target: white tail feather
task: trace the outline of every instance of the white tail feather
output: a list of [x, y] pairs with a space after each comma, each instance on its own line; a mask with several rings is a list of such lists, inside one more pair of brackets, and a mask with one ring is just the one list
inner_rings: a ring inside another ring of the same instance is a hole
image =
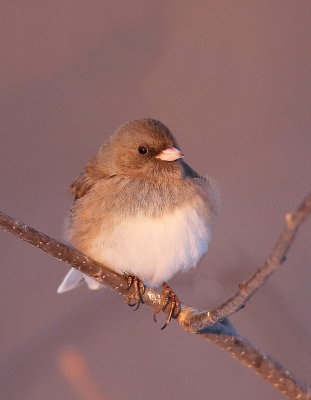
[[73, 268], [70, 269], [70, 270], [64, 278], [57, 290], [57, 293], [63, 293], [71, 290], [76, 288], [82, 284], [84, 280], [88, 286], [88, 288], [92, 290], [96, 290], [102, 287], [102, 285], [91, 278], [83, 274], [79, 271]]
[[83, 281], [83, 274], [79, 271], [73, 268], [71, 268], [64, 278], [57, 290], [57, 293], [63, 293], [67, 291], [71, 290], [79, 286]]
[[104, 287], [103, 285], [88, 276], [84, 275], [83, 276], [83, 277], [89, 289], [93, 290], [97, 290]]

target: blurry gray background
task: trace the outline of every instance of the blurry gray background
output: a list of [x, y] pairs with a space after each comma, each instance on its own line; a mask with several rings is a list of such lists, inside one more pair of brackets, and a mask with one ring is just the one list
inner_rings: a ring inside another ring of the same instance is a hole
[[[310, 188], [311, 164], [310, 128], [311, 60], [311, 1], [127, 1], [12, 1], [1, 2], [1, 104], [0, 209], [9, 214], [58, 239], [62, 239], [64, 219], [72, 201], [67, 190], [87, 161], [96, 153], [99, 146], [121, 123], [134, 118], [153, 117], [167, 124], [176, 136], [188, 162], [197, 170], [216, 179], [222, 194], [222, 211], [209, 252], [195, 271], [175, 277], [171, 284], [184, 302], [203, 308], [215, 306], [228, 297], [242, 280], [249, 276], [270, 251], [282, 226], [285, 213], [294, 209]], [[12, 400], [67, 399], [207, 399], [279, 399], [284, 398], [273, 388], [212, 344], [185, 333], [173, 322], [164, 332], [152, 320], [152, 310], [144, 306], [135, 313], [111, 290], [91, 292], [84, 288], [62, 295], [55, 294], [68, 266], [0, 231], [1, 272], [0, 289], [1, 297], [0, 388], [1, 398]], [[241, 332], [310, 384], [311, 328], [310, 308], [311, 258], [310, 242], [311, 224], [309, 220], [301, 230], [284, 266], [232, 321]]]

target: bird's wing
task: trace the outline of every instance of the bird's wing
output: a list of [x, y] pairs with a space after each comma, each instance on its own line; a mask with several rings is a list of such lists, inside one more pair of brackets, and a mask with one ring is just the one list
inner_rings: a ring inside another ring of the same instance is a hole
[[71, 193], [75, 196], [75, 200], [79, 199], [80, 198], [86, 194], [94, 185], [96, 181], [96, 179], [89, 174], [88, 174], [86, 170], [84, 170], [79, 176], [72, 184], [70, 188], [71, 188]]
[[216, 182], [209, 177], [202, 177], [187, 164], [182, 160], [181, 162], [183, 167], [184, 173], [184, 177], [189, 179], [200, 187], [203, 191], [206, 203], [208, 204], [209, 214], [211, 217], [212, 215], [214, 219], [219, 213], [220, 203], [220, 196], [218, 188]]
[[71, 193], [75, 196], [75, 200], [79, 199], [92, 189], [96, 182], [97, 182], [101, 179], [106, 179], [110, 178], [109, 174], [99, 167], [97, 158], [95, 156], [86, 166], [82, 173], [79, 176], [71, 185]]
[[187, 178], [197, 178], [205, 180], [205, 178], [201, 176], [186, 163], [182, 160], [181, 159], [181, 164], [183, 168], [184, 173], [184, 177]]

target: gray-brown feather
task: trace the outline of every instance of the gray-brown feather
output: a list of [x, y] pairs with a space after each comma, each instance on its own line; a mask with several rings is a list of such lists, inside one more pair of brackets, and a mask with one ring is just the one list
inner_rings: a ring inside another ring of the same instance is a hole
[[[75, 201], [72, 207], [71, 216], [69, 221], [68, 234], [72, 242], [83, 251], [84, 243], [86, 249], [89, 238], [96, 234], [96, 228], [100, 219], [107, 225], [107, 229], [113, 229], [124, 217], [141, 215], [155, 218], [175, 208], [195, 202], [199, 212], [210, 218], [217, 214], [218, 196], [213, 183], [197, 174], [193, 169], [182, 160], [167, 162], [156, 159], [155, 156], [168, 146], [177, 146], [176, 142], [169, 130], [160, 122], [148, 119], [128, 123], [121, 126], [115, 134], [101, 147], [97, 156], [92, 159], [71, 187], [72, 192], [75, 196]], [[136, 149], [141, 145], [147, 146], [150, 150], [147, 157], [141, 156]], [[80, 229], [75, 229], [76, 225]]]

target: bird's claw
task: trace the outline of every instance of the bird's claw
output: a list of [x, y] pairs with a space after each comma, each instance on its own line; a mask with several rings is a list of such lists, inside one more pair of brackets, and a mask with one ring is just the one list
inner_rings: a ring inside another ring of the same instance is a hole
[[168, 313], [164, 324], [161, 329], [161, 330], [165, 329], [171, 320], [173, 317], [173, 319], [177, 318], [180, 312], [180, 302], [176, 294], [175, 293], [165, 281], [162, 285], [162, 292], [161, 307], [160, 309], [156, 309], [153, 316], [154, 321], [157, 322], [156, 318], [156, 314], [160, 312], [161, 310], [165, 312], [168, 308]]
[[[157, 322], [156, 315], [159, 311], [167, 312], [167, 316], [164, 324], [161, 329], [161, 330], [165, 329], [171, 320], [177, 318], [179, 314], [181, 309], [180, 305], [180, 301], [175, 293], [165, 281], [162, 285], [161, 307], [155, 310], [153, 316], [154, 321]], [[128, 275], [128, 286], [127, 290], [133, 289], [132, 292], [124, 299], [130, 307], [135, 307], [134, 311], [138, 309], [141, 303], [144, 303], [142, 295], [145, 293], [145, 287], [143, 283], [136, 276]]]
[[128, 286], [127, 290], [133, 289], [131, 294], [125, 298], [126, 303], [131, 307], [135, 307], [134, 310], [135, 311], [139, 308], [140, 304], [144, 302], [142, 297], [145, 291], [145, 287], [143, 283], [137, 277], [130, 275], [128, 277]]

